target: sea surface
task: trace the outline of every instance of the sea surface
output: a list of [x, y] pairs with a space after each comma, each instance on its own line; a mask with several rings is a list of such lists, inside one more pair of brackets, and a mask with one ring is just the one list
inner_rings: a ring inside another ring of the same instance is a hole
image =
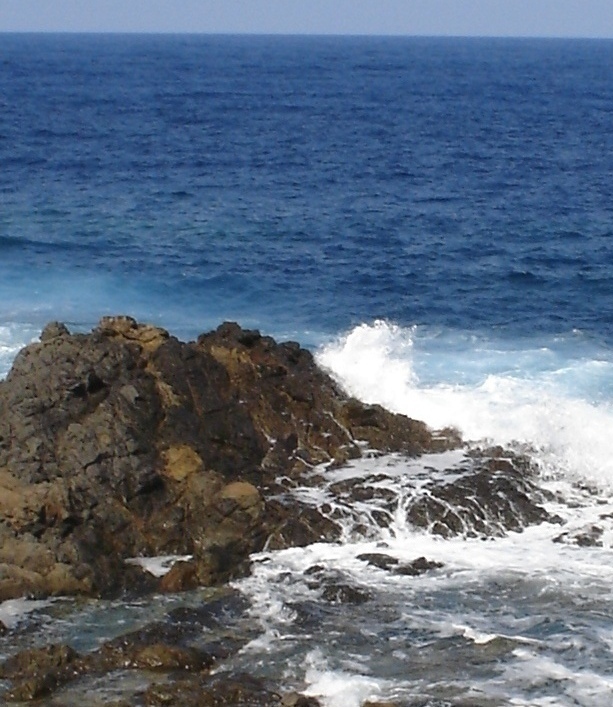
[[[0, 35], [0, 377], [6, 375], [14, 356], [49, 320], [62, 320], [74, 331], [88, 330], [105, 314], [130, 314], [188, 340], [228, 319], [306, 345], [351, 394], [441, 427], [454, 424], [469, 441], [529, 449], [564, 527], [544, 524], [488, 541], [465, 537], [447, 540], [409, 526], [400, 514], [388, 530], [373, 525], [362, 536], [348, 524], [345, 543], [263, 554], [252, 576], [236, 584], [252, 601], [251, 620], [260, 632], [235, 660], [237, 667], [283, 678], [331, 707], [358, 707], [368, 698], [410, 705], [610, 706], [613, 702], [613, 77], [613, 41], [581, 40], [79, 35]], [[463, 467], [457, 453], [414, 461], [388, 457], [365, 460], [341, 473], [358, 477], [380, 473], [403, 506], [413, 479]], [[85, 609], [58, 625], [43, 619], [47, 605], [30, 606], [50, 637], [68, 637], [81, 648], [117, 631], [117, 612], [141, 618], [146, 609], [117, 605]], [[303, 574], [313, 564], [330, 569], [372, 593], [371, 603], [326, 608]], [[355, 558], [381, 549], [403, 561], [425, 556], [444, 567], [419, 577], [396, 577]], [[294, 608], [296, 602], [321, 608], [307, 628]], [[595, 526], [597, 542], [589, 546], [567, 540]], [[18, 605], [0, 607], [5, 621], [19, 621]], [[312, 503], [326, 502], [326, 488], [310, 494]], [[366, 526], [372, 509], [364, 508], [359, 526]]]

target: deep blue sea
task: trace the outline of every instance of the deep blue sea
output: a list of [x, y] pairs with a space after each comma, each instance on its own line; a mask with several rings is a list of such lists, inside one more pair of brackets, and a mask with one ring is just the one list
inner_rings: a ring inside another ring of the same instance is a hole
[[[568, 528], [602, 524], [601, 544], [589, 548], [551, 541], [560, 528], [538, 527], [490, 543], [442, 540], [401, 525], [379, 542], [406, 558], [424, 554], [445, 563], [446, 571], [402, 586], [356, 565], [357, 543], [277, 554], [241, 587], [254, 600], [254, 618], [262, 623], [262, 638], [245, 653], [245, 665], [283, 672], [330, 707], [359, 707], [367, 698], [394, 699], [401, 705], [577, 705], [610, 707], [613, 701], [613, 126], [613, 41], [579, 40], [0, 34], [0, 376], [5, 375], [16, 352], [50, 320], [64, 320], [73, 330], [88, 330], [104, 314], [130, 314], [189, 339], [227, 319], [305, 344], [352, 394], [425, 420], [432, 426], [457, 425], [468, 439], [528, 447], [542, 470], [542, 484], [554, 489]], [[315, 561], [339, 567], [376, 590], [387, 608], [396, 600], [394, 622], [386, 623], [374, 612], [325, 624], [326, 636], [339, 635], [338, 643], [300, 635], [290, 611], [291, 595], [307, 588], [282, 582]], [[402, 466], [397, 486], [414, 471]]]

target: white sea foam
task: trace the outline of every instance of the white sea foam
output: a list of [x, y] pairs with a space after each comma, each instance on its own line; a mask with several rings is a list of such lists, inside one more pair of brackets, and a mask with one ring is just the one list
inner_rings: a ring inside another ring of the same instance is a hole
[[[391, 700], [430, 695], [433, 703], [490, 699], [518, 705], [603, 705], [611, 682], [606, 673], [612, 634], [602, 622], [613, 584], [613, 552], [609, 545], [586, 547], [555, 541], [558, 536], [595, 524], [613, 527], [613, 503], [605, 493], [573, 485], [566, 478], [543, 482], [554, 495], [546, 509], [561, 519], [559, 523], [545, 523], [487, 541], [461, 537], [445, 539], [409, 525], [402, 510], [402, 498], [408, 483], [419, 490], [420, 480], [448, 476], [450, 466], [463, 473], [463, 452], [456, 451], [414, 459], [394, 455], [357, 460], [339, 469], [317, 469], [329, 484], [361, 478], [398, 495], [398, 510], [389, 527], [381, 528], [369, 515], [376, 498], [352, 503], [355, 521], [348, 516], [344, 541], [263, 553], [255, 557], [252, 574], [237, 584], [252, 600], [252, 615], [264, 632], [242, 652], [247, 666], [264, 654], [268, 663], [292, 664], [287, 677], [305, 685], [307, 694], [316, 695], [326, 707], [359, 706], [367, 699]], [[420, 576], [408, 577], [369, 564], [358, 556], [367, 553], [384, 553], [404, 565], [422, 556], [443, 565]], [[355, 608], [322, 603], [322, 585], [338, 581], [371, 595], [372, 600]], [[316, 491], [297, 493], [303, 502], [317, 505], [334, 503], [324, 481]], [[301, 606], [314, 607], [316, 624], [301, 630]], [[352, 522], [372, 524], [361, 540], [349, 530]], [[473, 670], [466, 665], [482, 663], [492, 668]]]
[[10, 629], [14, 628], [31, 613], [47, 606], [51, 603], [50, 600], [11, 599], [0, 602], [0, 622]]
[[371, 699], [376, 700], [381, 694], [385, 686], [385, 681], [375, 679], [367, 675], [341, 670], [331, 670], [322, 652], [316, 649], [310, 652], [305, 658], [306, 673], [305, 680], [308, 686], [304, 693], [321, 699], [327, 707], [360, 707], [364, 701]]
[[0, 380], [6, 377], [14, 359], [19, 350], [29, 343], [36, 340], [40, 333], [40, 329], [28, 324], [6, 323], [8, 324], [0, 324]]
[[586, 668], [578, 671], [572, 671], [552, 658], [540, 656], [528, 648], [519, 648], [514, 651], [517, 661], [507, 666], [504, 673], [504, 686], [514, 683], [534, 688], [545, 687], [558, 683], [560, 695], [554, 700], [546, 699], [527, 702], [519, 699], [511, 700], [510, 705], [582, 705], [593, 707], [610, 707], [613, 694], [613, 678], [595, 672]]
[[584, 341], [575, 351], [566, 340], [561, 345], [551, 340], [549, 346], [501, 347], [500, 342], [490, 342], [472, 337], [447, 337], [447, 349], [437, 338], [418, 333], [415, 328], [405, 329], [379, 320], [371, 325], [362, 325], [319, 351], [317, 358], [320, 364], [331, 372], [350, 393], [367, 402], [379, 403], [393, 410], [423, 420], [434, 429], [452, 425], [459, 428], [466, 440], [487, 440], [499, 444], [519, 443], [534, 448], [546, 473], [591, 481], [604, 487], [613, 486], [613, 408], [605, 393], [613, 388], [613, 367], [610, 353], [594, 348], [591, 359]]
[[166, 555], [162, 556], [126, 558], [125, 563], [135, 565], [142, 567], [146, 571], [156, 577], [161, 577], [168, 573], [174, 564], [181, 561], [188, 561], [192, 559], [192, 555]]

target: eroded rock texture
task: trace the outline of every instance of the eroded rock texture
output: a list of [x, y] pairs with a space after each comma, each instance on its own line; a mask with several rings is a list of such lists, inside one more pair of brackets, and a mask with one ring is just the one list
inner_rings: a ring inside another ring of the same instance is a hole
[[139, 324], [129, 317], [104, 318], [91, 334], [71, 334], [62, 323], [46, 326], [39, 342], [22, 349], [5, 381], [0, 383], [0, 600], [21, 595], [92, 594], [115, 592], [123, 588], [158, 589], [157, 580], [123, 561], [128, 557], [174, 553], [194, 556], [162, 581], [168, 591], [222, 582], [242, 571], [248, 556], [273, 538], [275, 548], [337, 537], [338, 528], [315, 510], [273, 497], [272, 490], [279, 475], [297, 480], [319, 462], [340, 463], [360, 455], [359, 439], [376, 449], [414, 455], [460, 444], [453, 432], [434, 436], [423, 423], [348, 398], [314, 362], [312, 355], [295, 343], [281, 343], [229, 323], [191, 343], [182, 343], [162, 329]]

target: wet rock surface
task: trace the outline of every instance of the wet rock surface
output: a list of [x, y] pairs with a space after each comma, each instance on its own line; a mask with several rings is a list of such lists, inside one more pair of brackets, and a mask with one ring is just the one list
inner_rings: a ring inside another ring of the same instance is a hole
[[[204, 586], [222, 585], [250, 571], [253, 553], [334, 541], [352, 536], [362, 539], [399, 520], [439, 536], [492, 537], [542, 521], [557, 522], [545, 509], [546, 495], [535, 485], [535, 471], [525, 456], [497, 448], [467, 451], [459, 467], [403, 475], [401, 481], [385, 469], [354, 478], [347, 470], [362, 457], [386, 455], [401, 459], [458, 448], [462, 442], [452, 429], [433, 433], [422, 423], [349, 398], [297, 343], [283, 343], [228, 323], [190, 343], [182, 343], [163, 330], [123, 317], [104, 318], [91, 334], [71, 334], [63, 324], [52, 323], [42, 332], [40, 342], [24, 348], [0, 389], [0, 600], [21, 596], [42, 597], [62, 595], [117, 596], [183, 592]], [[171, 610], [162, 618], [104, 642], [96, 650], [80, 651], [61, 641], [20, 650], [0, 664], [1, 700], [52, 706], [83, 703], [87, 681], [116, 681], [123, 686], [115, 705], [279, 705], [287, 707], [317, 707], [318, 701], [294, 691], [297, 686], [272, 683], [225, 666], [255, 635], [236, 626], [237, 617], [244, 619], [250, 606], [240, 594], [226, 590], [217, 600]], [[319, 598], [291, 604], [298, 625], [316, 626], [321, 617], [344, 606], [376, 604], [372, 591], [341, 575], [314, 565], [303, 577]], [[443, 566], [425, 557], [402, 561], [382, 551], [356, 557], [370, 567], [410, 579]], [[183, 556], [160, 578], [127, 559], [162, 555]], [[594, 545], [602, 540], [596, 527], [574, 538], [561, 534], [560, 541]], [[129, 688], [128, 675], [139, 675], [139, 687]]]
[[[34, 703], [48, 707], [74, 703], [74, 695], [87, 695], [86, 687], [93, 682], [120, 681], [122, 697], [117, 703], [137, 706], [158, 705], [288, 705], [314, 707], [320, 703], [274, 681], [266, 681], [243, 672], [222, 670], [223, 662], [239, 651], [254, 635], [245, 619], [249, 605], [236, 591], [222, 590], [217, 597], [194, 606], [179, 607], [168, 612], [158, 620], [104, 642], [96, 650], [80, 653], [67, 644], [54, 644], [22, 650], [0, 663], [0, 679], [10, 685], [1, 695], [2, 704]], [[140, 676], [138, 680], [126, 679], [129, 674]], [[145, 685], [140, 689], [133, 689], [135, 684]], [[85, 703], [90, 704], [92, 698], [84, 697]]]
[[409, 563], [401, 563], [397, 558], [381, 553], [366, 553], [357, 556], [357, 559], [364, 561], [369, 565], [373, 566], [386, 571], [390, 571], [394, 574], [408, 576], [417, 576], [432, 570], [442, 568], [443, 564], [439, 562], [430, 560], [424, 557], [419, 557]]
[[[373, 535], [373, 527], [388, 528], [398, 521], [399, 511], [409, 524], [445, 538], [456, 536], [473, 537], [500, 537], [511, 531], [520, 531], [527, 526], [544, 522], [559, 523], [560, 518], [549, 513], [544, 505], [552, 497], [536, 484], [538, 472], [526, 455], [497, 447], [467, 450], [460, 463], [445, 469], [423, 469], [413, 475], [408, 471], [399, 478], [391, 466], [389, 473], [383, 465], [381, 473], [345, 478], [341, 481], [318, 479], [325, 486], [330, 516], [352, 528], [356, 537]], [[388, 568], [394, 558], [369, 557], [370, 564]], [[367, 516], [370, 522], [366, 524], [359, 520]]]
[[504, 535], [508, 531], [519, 530], [528, 525], [555, 520], [546, 510], [543, 505], [547, 499], [546, 494], [535, 484], [536, 470], [531, 467], [527, 458], [498, 448], [473, 451], [471, 468], [468, 473], [447, 483], [428, 483], [407, 509], [407, 518], [413, 525], [429, 529], [432, 533], [446, 537], [457, 535], [488, 537]]

